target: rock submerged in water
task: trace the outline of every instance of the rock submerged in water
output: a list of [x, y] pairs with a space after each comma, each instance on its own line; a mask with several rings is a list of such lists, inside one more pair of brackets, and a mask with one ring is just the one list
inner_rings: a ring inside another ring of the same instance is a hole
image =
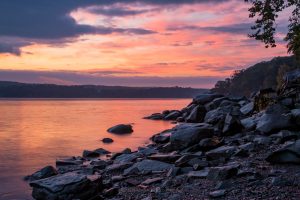
[[133, 130], [132, 125], [128, 124], [120, 124], [115, 126], [114, 126], [108, 129], [107, 131], [111, 133], [118, 134], [128, 134], [133, 132]]

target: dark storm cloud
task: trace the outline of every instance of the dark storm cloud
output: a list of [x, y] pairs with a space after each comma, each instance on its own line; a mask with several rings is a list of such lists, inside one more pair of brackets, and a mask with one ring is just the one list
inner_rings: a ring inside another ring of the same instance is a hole
[[203, 31], [208, 31], [220, 33], [224, 33], [239, 34], [245, 34], [249, 33], [250, 28], [252, 24], [248, 23], [242, 23], [240, 24], [234, 24], [223, 26], [208, 26], [204, 27], [198, 26], [182, 26], [174, 27], [170, 27], [167, 29], [171, 31], [186, 30], [193, 30], [198, 31], [196, 30]]
[[30, 70], [26, 71], [20, 70], [0, 70], [0, 80], [5, 81], [14, 81], [28, 83], [43, 83], [66, 84], [72, 84], [81, 85], [85, 84], [102, 85], [108, 85], [115, 86], [113, 85], [126, 86], [167, 86], [173, 86], [196, 87], [203, 87], [207, 88], [213, 86], [215, 82], [221, 79], [224, 79], [224, 77], [212, 76], [183, 77], [145, 77], [139, 76], [121, 77], [110, 75], [105, 70], [103, 74], [99, 71], [96, 76], [95, 74], [86, 72], [64, 71], [36, 71]]

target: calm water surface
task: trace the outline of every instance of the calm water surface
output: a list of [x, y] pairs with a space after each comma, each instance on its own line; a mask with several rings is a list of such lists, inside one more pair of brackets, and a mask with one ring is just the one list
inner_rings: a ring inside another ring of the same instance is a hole
[[[185, 106], [189, 103], [190, 99], [161, 100], [157, 99], [153, 100], [106, 99], [84, 100], [86, 99], [70, 100], [17, 100], [9, 99], [0, 101], [0, 199], [6, 200], [19, 199], [31, 199], [31, 192], [26, 182], [22, 181], [23, 177], [47, 165], [54, 165], [56, 157], [65, 156], [81, 155], [83, 150], [87, 149], [91, 150], [102, 147], [113, 152], [123, 150], [126, 146], [134, 149], [148, 142], [150, 136], [163, 130], [174, 126], [168, 122], [146, 120], [142, 119], [144, 116], [167, 109], [179, 109]], [[122, 136], [113, 135], [106, 132], [107, 128], [120, 123], [134, 123], [134, 133], [130, 135]], [[114, 143], [107, 145], [103, 144], [100, 140], [105, 137], [109, 137], [114, 139]]]

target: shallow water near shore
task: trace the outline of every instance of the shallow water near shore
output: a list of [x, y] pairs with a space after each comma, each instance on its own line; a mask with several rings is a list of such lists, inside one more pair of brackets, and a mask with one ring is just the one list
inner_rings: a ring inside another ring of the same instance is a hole
[[[2, 99], [0, 102], [0, 157], [0, 200], [31, 199], [31, 190], [27, 183], [22, 180], [24, 176], [31, 174], [37, 170], [47, 165], [55, 165], [55, 159], [62, 156], [72, 156], [81, 155], [84, 149], [92, 150], [101, 147], [113, 152], [122, 150], [128, 147], [134, 149], [149, 142], [149, 137], [159, 132], [175, 126], [169, 122], [146, 120], [142, 118], [153, 113], [169, 109], [179, 109], [185, 107], [190, 101], [190, 99], [73, 99], [69, 100], [65, 99]], [[134, 133], [122, 136], [114, 135], [106, 132], [107, 128], [120, 123], [133, 123]], [[111, 144], [102, 144], [101, 139], [105, 137], [111, 137], [115, 142]]]

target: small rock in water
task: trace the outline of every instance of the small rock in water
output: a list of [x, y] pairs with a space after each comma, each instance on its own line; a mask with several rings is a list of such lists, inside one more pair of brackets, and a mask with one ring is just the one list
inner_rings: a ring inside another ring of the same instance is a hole
[[103, 138], [102, 141], [104, 143], [110, 143], [114, 142], [114, 140], [110, 138]]
[[121, 124], [114, 126], [108, 129], [107, 131], [111, 133], [118, 134], [128, 134], [133, 132], [132, 125], [128, 124], [127, 125], [125, 124]]

